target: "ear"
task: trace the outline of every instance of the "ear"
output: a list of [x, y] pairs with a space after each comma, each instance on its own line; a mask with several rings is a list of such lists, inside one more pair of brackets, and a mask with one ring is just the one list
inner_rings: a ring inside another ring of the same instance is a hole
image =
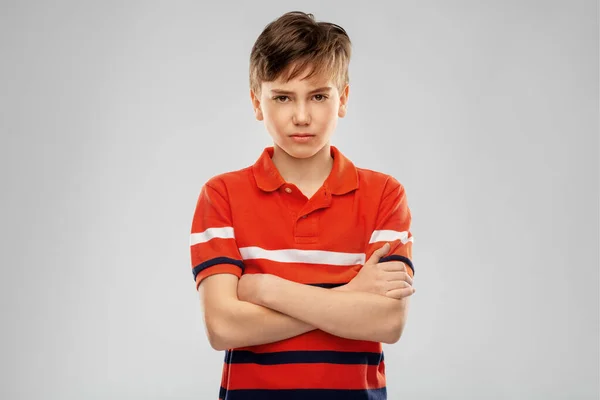
[[342, 118], [346, 115], [347, 111], [347, 105], [349, 93], [349, 85], [347, 84], [344, 88], [340, 96], [340, 100], [338, 112], [338, 117]]
[[263, 116], [261, 108], [261, 105], [259, 97], [255, 94], [253, 90], [250, 90], [250, 95], [253, 108], [254, 109], [255, 117], [258, 121], [262, 121], [263, 120]]

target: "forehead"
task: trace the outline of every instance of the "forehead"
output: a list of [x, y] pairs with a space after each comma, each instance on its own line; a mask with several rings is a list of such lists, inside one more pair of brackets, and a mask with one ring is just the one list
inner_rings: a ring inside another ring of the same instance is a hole
[[312, 71], [312, 67], [308, 66], [293, 78], [288, 80], [287, 79], [292, 67], [288, 68], [273, 81], [267, 82], [263, 82], [264, 87], [269, 89], [274, 87], [281, 88], [313, 88], [327, 86], [334, 86], [331, 77], [326, 72], [316, 73], [309, 77], [308, 76]]

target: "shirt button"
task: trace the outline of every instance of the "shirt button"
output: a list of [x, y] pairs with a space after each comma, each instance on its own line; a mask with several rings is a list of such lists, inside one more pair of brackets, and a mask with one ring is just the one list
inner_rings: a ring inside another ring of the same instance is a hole
[[307, 218], [307, 215], [304, 215], [300, 218], [305, 219]]
[[288, 187], [286, 187], [285, 190], [285, 192], [290, 193], [292, 192], [292, 189]]

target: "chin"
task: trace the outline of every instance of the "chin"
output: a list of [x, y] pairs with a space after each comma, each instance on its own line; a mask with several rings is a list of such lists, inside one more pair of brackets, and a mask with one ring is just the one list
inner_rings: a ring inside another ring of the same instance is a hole
[[284, 150], [286, 154], [294, 158], [301, 159], [311, 158], [321, 150], [325, 144], [313, 145], [297, 145], [299, 144], [284, 145], [278, 144], [280, 148]]
[[299, 159], [304, 159], [309, 158], [313, 156], [317, 153], [317, 150], [313, 149], [306, 148], [302, 149], [296, 149], [292, 147], [294, 146], [288, 146], [284, 147], [280, 146], [285, 152], [287, 154], [291, 157]]

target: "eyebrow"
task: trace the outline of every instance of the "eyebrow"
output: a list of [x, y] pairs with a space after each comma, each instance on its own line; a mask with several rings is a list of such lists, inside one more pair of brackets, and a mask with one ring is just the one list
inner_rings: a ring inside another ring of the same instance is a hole
[[[315, 89], [309, 92], [309, 94], [315, 93], [318, 92], [322, 92], [326, 91], [327, 92], [331, 91], [332, 87], [326, 86], [328, 87], [323, 87]], [[294, 94], [294, 92], [280, 89], [271, 89], [271, 92], [274, 94]]]

